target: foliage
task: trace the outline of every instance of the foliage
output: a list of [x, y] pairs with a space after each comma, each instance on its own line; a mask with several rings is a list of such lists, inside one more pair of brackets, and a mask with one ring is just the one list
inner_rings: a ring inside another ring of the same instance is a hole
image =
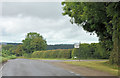
[[6, 50], [10, 50], [10, 48], [16, 47], [13, 45], [2, 45], [2, 49]]
[[52, 50], [40, 51], [36, 51], [32, 53], [32, 57], [35, 58], [68, 58], [66, 59], [71, 58], [71, 54], [72, 50], [70, 49], [58, 49], [56, 50]]
[[116, 3], [109, 3], [107, 9], [106, 7], [107, 11], [107, 16], [111, 17], [112, 18], [111, 21], [108, 22], [111, 23], [113, 26], [113, 37], [112, 35], [113, 39], [112, 37], [114, 43], [112, 44], [114, 45], [113, 48], [113, 52], [111, 53], [110, 60], [111, 65], [112, 64], [116, 64], [120, 65], [120, 2]]
[[57, 44], [55, 45], [47, 45], [47, 50], [51, 50], [58, 49], [73, 49], [74, 47], [74, 45], [72, 44]]
[[28, 33], [25, 39], [24, 41], [23, 39], [23, 44], [17, 45], [19, 44], [15, 44], [15, 46], [12, 42], [13, 45], [10, 44], [12, 43], [5, 45], [3, 45], [2, 48], [2, 55], [3, 57], [7, 57], [11, 59], [16, 58], [16, 56], [21, 56], [30, 57], [30, 55], [33, 51], [44, 50], [46, 49], [47, 44], [45, 39], [43, 39], [43, 38], [40, 34], [32, 32], [31, 32], [29, 33]]
[[119, 61], [120, 57], [117, 55], [120, 55], [120, 50], [119, 52], [120, 46], [120, 31], [119, 33], [120, 27], [120, 2], [112, 2], [114, 3], [108, 2], [100, 2], [102, 3], [98, 2], [97, 3], [93, 2], [85, 2], [87, 3], [83, 2], [62, 2], [62, 5], [64, 5], [63, 9], [64, 11], [63, 15], [69, 15], [67, 16], [71, 17], [71, 23], [76, 23], [78, 25], [83, 27], [84, 29], [85, 30], [89, 32], [93, 33], [95, 32], [99, 38], [100, 41], [103, 45], [106, 51], [112, 51], [113, 48], [113, 52], [111, 52], [110, 62], [113, 64], [115, 63], [120, 64], [120, 59]]
[[78, 48], [74, 48], [72, 51], [72, 57], [76, 57], [75, 56], [80, 59], [88, 59], [92, 58], [99, 59], [108, 59], [110, 54], [109, 53], [111, 52], [107, 51], [109, 52], [105, 52], [104, 47], [103, 49], [99, 43], [93, 43], [89, 44], [85, 43], [84, 44], [80, 44], [80, 47]]
[[13, 54], [8, 50], [6, 50], [2, 49], [2, 56], [4, 57], [11, 56]]
[[15, 52], [14, 53], [18, 56], [22, 56], [25, 52], [23, 48], [23, 45], [18, 45], [16, 49], [14, 50]]
[[9, 45], [2, 45], [2, 54], [4, 57], [4, 54], [8, 56], [8, 55], [12, 55], [13, 54], [14, 56], [15, 52], [15, 49], [18, 47], [15, 45], [7, 44]]
[[2, 63], [7, 62], [8, 58], [7, 58], [0, 56], [0, 63]]
[[97, 45], [96, 46], [95, 53], [94, 54], [94, 58], [97, 58], [108, 59], [110, 55], [111, 51], [107, 51], [99, 44]]
[[89, 44], [85, 43], [84, 44], [80, 44], [80, 47], [79, 48], [69, 49], [60, 49], [52, 50], [40, 51], [36, 51], [32, 53], [31, 57], [34, 58], [72, 58], [76, 57], [80, 59], [108, 59], [110, 54], [110, 51], [106, 52], [105, 51], [103, 47], [102, 49], [102, 46], [98, 43], [93, 43]]
[[22, 56], [25, 58], [31, 58], [31, 53], [24, 53]]
[[43, 38], [40, 34], [33, 32], [29, 32], [31, 33], [28, 33], [25, 39], [26, 40], [21, 41], [23, 42], [23, 48], [26, 54], [27, 53], [31, 53], [35, 51], [41, 50], [45, 50], [47, 46], [46, 40], [44, 39]]
[[16, 59], [16, 56], [14, 55], [12, 55], [5, 58], [12, 59]]

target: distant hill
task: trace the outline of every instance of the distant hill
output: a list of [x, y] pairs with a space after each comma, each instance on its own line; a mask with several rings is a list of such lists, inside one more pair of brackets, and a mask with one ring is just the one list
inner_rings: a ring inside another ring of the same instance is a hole
[[[74, 45], [72, 44], [56, 44], [54, 45], [47, 45], [47, 50], [62, 49], [70, 49], [74, 48]], [[0, 46], [1, 44], [6, 45], [19, 45], [23, 43], [9, 43], [5, 42], [1, 43], [0, 41]]]
[[3, 45], [1, 44], [6, 45], [19, 45], [23, 43], [10, 43], [4, 42], [0, 42], [0, 45]]
[[74, 48], [74, 45], [72, 44], [57, 44], [55, 45], [47, 45], [47, 50], [51, 50], [58, 49], [70, 49]]

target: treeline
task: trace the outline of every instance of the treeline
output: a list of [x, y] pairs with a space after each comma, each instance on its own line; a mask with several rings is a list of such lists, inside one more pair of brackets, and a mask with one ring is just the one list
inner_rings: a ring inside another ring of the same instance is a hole
[[2, 45], [2, 50], [0, 52], [2, 53], [1, 56], [1, 57], [5, 58], [12, 59], [16, 58], [16, 56], [15, 52], [16, 54], [15, 49], [17, 48], [16, 45]]
[[51, 50], [58, 49], [73, 49], [74, 47], [74, 45], [72, 44], [57, 44], [55, 45], [47, 45], [47, 50]]
[[16, 56], [29, 56], [35, 51], [46, 50], [46, 48], [47, 44], [45, 39], [38, 33], [34, 32], [29, 32], [31, 33], [27, 33], [26, 38], [23, 40], [21, 41], [24, 43], [20, 44], [22, 43], [7, 43], [9, 44], [6, 43], [2, 44], [2, 57], [11, 57], [12, 58]]
[[[72, 44], [57, 44], [53, 45], [47, 45], [47, 46], [46, 50], [50, 50], [61, 49], [73, 49], [74, 47], [74, 45]], [[14, 45], [19, 46], [17, 45], [22, 45], [22, 43], [0, 43], [2, 45], [9, 45], [7, 46], [12, 45]]]
[[[2, 56], [4, 57], [15, 58], [17, 56], [22, 56], [30, 58], [32, 57], [33, 58], [66, 58], [68, 59], [76, 57], [79, 59], [88, 59], [92, 58], [97, 59], [108, 59], [110, 55], [111, 51], [110, 53], [111, 50], [109, 50], [109, 51], [104, 48], [101, 43], [96, 43], [86, 44], [88, 43], [81, 44], [80, 43], [79, 48], [73, 48], [73, 45], [67, 45], [69, 46], [63, 45], [53, 45], [56, 46], [62, 49], [52, 48], [50, 49], [56, 49], [54, 50], [46, 50], [47, 46], [46, 40], [39, 34], [34, 32], [31, 32], [27, 34], [25, 39], [22, 41], [23, 43], [19, 45], [3, 45], [2, 48]], [[68, 48], [68, 46], [72, 48], [74, 49], [67, 49], [65, 48]], [[65, 49], [64, 50], [62, 47], [64, 46]]]
[[96, 33], [97, 37], [99, 37], [99, 42], [103, 44], [102, 45], [106, 50], [107, 51], [112, 51], [110, 55], [109, 62], [109, 63], [114, 64], [120, 65], [120, 56], [119, 58], [120, 52], [120, 2], [67, 2], [63, 1], [62, 3], [63, 7], [63, 11], [65, 11], [61, 14], [66, 15], [67, 15], [71, 18], [70, 21], [73, 24], [77, 24], [77, 25], [82, 27], [85, 31], [90, 32], [92, 34]]
[[0, 45], [21, 45], [23, 43], [15, 43], [3, 42], [4, 43], [0, 42]]
[[69, 59], [72, 58], [77, 57], [77, 59], [108, 59], [110, 55], [110, 51], [106, 51], [100, 44], [101, 43], [93, 43], [89, 44], [85, 43], [84, 44], [80, 44], [80, 47], [79, 48], [69, 49], [62, 49], [52, 50], [40, 51], [36, 51], [32, 53], [31, 57], [34, 58], [65, 58]]
[[15, 53], [11, 53], [14, 52], [12, 50], [13, 46], [15, 49], [15, 45], [2, 45], [2, 49], [0, 49], [0, 60], [1, 58], [0, 63], [4, 63], [5, 62], [9, 59], [15, 59], [16, 57], [17, 56], [13, 54]]
[[101, 43], [94, 43], [88, 44], [84, 43], [86, 44], [80, 44], [80, 47], [78, 48], [74, 48], [72, 51], [72, 55], [73, 59], [75, 57], [82, 59], [87, 59], [91, 58], [100, 59], [108, 59], [110, 55], [110, 51], [106, 51], [100, 44]]
[[70, 59], [71, 57], [72, 49], [58, 49], [56, 50], [52, 50], [40, 51], [36, 51], [32, 53], [31, 57], [34, 58], [63, 58]]
[[40, 50], [32, 52], [33, 53], [25, 53], [21, 48], [24, 46], [22, 45], [3, 45], [2, 48], [2, 56], [5, 57], [15, 58], [14, 54], [15, 55], [17, 56], [17, 55], [26, 57], [31, 58], [66, 58], [68, 59], [76, 57], [79, 59], [93, 59], [91, 58], [96, 59], [108, 59], [110, 55], [110, 51], [106, 51], [102, 46], [100, 43], [93, 43], [89, 44], [85, 43], [84, 44], [80, 44], [79, 48], [68, 49], [64, 49], [48, 50], [41, 50], [40, 52]]

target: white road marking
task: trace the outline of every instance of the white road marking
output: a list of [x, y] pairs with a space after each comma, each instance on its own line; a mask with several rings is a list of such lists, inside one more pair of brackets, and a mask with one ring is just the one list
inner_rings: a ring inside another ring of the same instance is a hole
[[76, 76], [80, 76], [80, 74], [75, 74]]
[[0, 69], [0, 78], [2, 77], [2, 71], [3, 67], [7, 64], [3, 64], [1, 68]]
[[75, 73], [71, 71], [70, 71], [70, 73]]
[[76, 75], [76, 76], [80, 76], [80, 74], [77, 74], [71, 71], [69, 72]]

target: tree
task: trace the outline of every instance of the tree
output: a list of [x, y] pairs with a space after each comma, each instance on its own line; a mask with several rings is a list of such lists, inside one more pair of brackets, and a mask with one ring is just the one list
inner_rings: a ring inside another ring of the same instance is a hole
[[106, 11], [108, 15], [108, 16], [112, 18], [109, 22], [108, 25], [109, 23], [113, 25], [113, 43], [114, 41], [113, 48], [113, 52], [111, 53], [110, 60], [110, 61], [113, 65], [114, 63], [120, 65], [120, 2], [116, 3], [108, 3], [108, 5], [106, 9], [108, 10]]
[[94, 3], [89, 2], [85, 3], [86, 2], [64, 2], [61, 4], [65, 6], [63, 8], [64, 12], [63, 15], [69, 15], [67, 16], [71, 17], [71, 23], [75, 23], [79, 26], [82, 26], [84, 29], [85, 30], [89, 32], [93, 33], [95, 32], [99, 38], [99, 41], [103, 44], [104, 44], [105, 49], [108, 51], [112, 50], [113, 47], [115, 49], [113, 49], [114, 51], [110, 54], [115, 58], [110, 58], [112, 59], [111, 63], [120, 64], [120, 61], [118, 61], [118, 56], [120, 52], [119, 50], [120, 46], [119, 42], [120, 40], [120, 32], [119, 34], [120, 26], [119, 22], [120, 18], [120, 2], [117, 3], [117, 2], [112, 3], [108, 2], [97, 3], [93, 2]]
[[45, 50], [47, 45], [46, 46], [46, 41], [44, 40], [42, 39], [44, 38], [38, 37], [36, 38], [35, 38], [31, 41], [30, 45], [34, 50], [35, 51], [41, 50]]
[[23, 45], [18, 45], [16, 49], [14, 51], [17, 56], [22, 56], [24, 54]]
[[25, 52], [27, 53], [31, 53], [35, 51], [41, 50], [45, 50], [47, 46], [46, 40], [44, 39], [43, 38], [41, 35], [35, 32], [31, 32], [29, 33], [28, 33], [25, 39], [26, 40], [21, 41], [23, 42], [23, 47]]
[[10, 44], [6, 45], [2, 45], [2, 54], [6, 53], [4, 54], [9, 55], [14, 55], [15, 53], [15, 49], [18, 47], [14, 45], [8, 45]]
[[15, 47], [15, 45], [2, 45], [2, 49], [6, 50], [10, 50], [8, 49]]

